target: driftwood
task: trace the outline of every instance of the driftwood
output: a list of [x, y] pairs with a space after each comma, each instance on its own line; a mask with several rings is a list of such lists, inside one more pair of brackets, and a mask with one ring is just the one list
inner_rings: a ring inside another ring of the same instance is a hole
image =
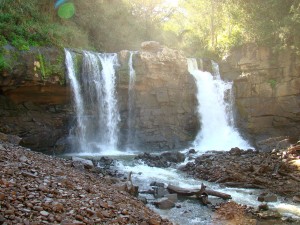
[[225, 200], [233, 198], [231, 196], [231, 195], [224, 193], [212, 190], [206, 189], [205, 192], [209, 195], [221, 198]]
[[172, 185], [168, 185], [168, 187], [167, 188], [170, 193], [175, 193], [182, 196], [194, 196], [192, 195], [200, 196], [205, 190], [206, 186], [202, 184], [200, 189], [189, 189], [183, 188], [176, 186]]
[[191, 196], [195, 195], [199, 198], [202, 195], [209, 195], [219, 197], [223, 199], [231, 199], [231, 196], [227, 194], [220, 192], [215, 191], [207, 189], [205, 188], [207, 187], [202, 184], [200, 189], [191, 189], [183, 188], [176, 186], [172, 185], [168, 185], [168, 187], [167, 188], [170, 193], [177, 193], [178, 195], [185, 196]]

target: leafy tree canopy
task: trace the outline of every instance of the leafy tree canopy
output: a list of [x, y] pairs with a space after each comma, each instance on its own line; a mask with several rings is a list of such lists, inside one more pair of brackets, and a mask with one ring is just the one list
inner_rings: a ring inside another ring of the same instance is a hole
[[22, 50], [27, 50], [29, 46], [44, 45], [54, 45], [66, 47], [80, 48], [111, 52], [123, 49], [137, 49], [142, 41], [154, 40], [171, 47], [180, 49], [185, 51], [187, 55], [195, 56], [220, 57], [226, 56], [227, 52], [233, 47], [249, 42], [254, 42], [272, 47], [277, 50], [284, 49], [290, 49], [300, 55], [300, 0], [184, 0], [172, 1], [177, 4], [170, 4], [171, 0], [62, 0], [57, 1], [51, 0], [0, 0], [0, 46], [9, 43]]

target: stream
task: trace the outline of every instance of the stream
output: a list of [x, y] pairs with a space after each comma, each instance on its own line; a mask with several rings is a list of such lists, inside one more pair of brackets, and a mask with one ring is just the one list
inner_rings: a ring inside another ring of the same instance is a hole
[[[222, 187], [218, 184], [194, 179], [177, 170], [180, 164], [167, 168], [151, 167], [133, 158], [142, 151], [118, 151], [118, 149], [135, 149], [135, 120], [136, 114], [135, 103], [135, 91], [134, 87], [136, 75], [133, 67], [132, 56], [138, 52], [130, 52], [128, 64], [129, 72], [128, 96], [127, 135], [126, 146], [118, 147], [120, 114], [118, 110], [118, 102], [116, 96], [116, 69], [119, 65], [116, 53], [99, 53], [83, 51], [82, 71], [78, 72], [75, 67], [76, 57], [71, 51], [66, 50], [66, 64], [72, 90], [74, 108], [76, 115], [76, 121], [71, 125], [69, 138], [72, 148], [70, 155], [89, 158], [97, 160], [104, 155], [117, 160], [113, 168], [125, 176], [132, 172], [132, 184], [139, 186], [140, 191], [151, 190], [150, 183], [154, 181], [164, 183], [165, 187], [170, 184], [186, 188], [199, 188], [203, 182], [209, 189], [230, 194], [234, 202], [257, 208], [261, 203], [256, 198], [264, 191], [253, 189], [231, 188]], [[235, 127], [234, 116], [234, 98], [232, 88], [232, 82], [225, 82], [221, 78], [217, 64], [212, 62], [214, 74], [198, 70], [196, 59], [187, 59], [188, 71], [194, 79], [197, 87], [196, 98], [198, 102], [197, 112], [201, 128], [191, 146], [202, 154], [209, 150], [228, 150], [232, 147], [238, 147], [242, 149], [248, 149], [252, 146], [243, 138]], [[200, 204], [198, 200], [191, 198], [179, 198], [174, 208], [166, 210], [157, 209], [152, 203], [156, 200], [151, 194], [140, 194], [148, 200], [147, 206], [176, 224], [198, 224], [202, 225], [215, 224], [213, 216], [214, 214], [211, 208]], [[274, 208], [285, 215], [300, 218], [300, 205], [289, 202], [283, 198], [279, 197], [277, 202], [268, 203], [269, 208]], [[213, 205], [224, 201], [218, 198], [208, 196]], [[184, 154], [188, 150], [182, 150]], [[151, 154], [159, 154], [152, 151]]]
[[[255, 189], [233, 188], [223, 187], [218, 184], [201, 180], [197, 180], [187, 176], [186, 174], [176, 169], [180, 164], [172, 167], [166, 168], [151, 167], [145, 164], [140, 160], [135, 160], [136, 152], [129, 152], [113, 151], [110, 155], [88, 154], [74, 154], [79, 157], [97, 160], [104, 156], [114, 159], [116, 163], [111, 169], [116, 170], [121, 174], [124, 174], [124, 179], [132, 171], [132, 180], [133, 184], [139, 186], [139, 191], [146, 191], [152, 189], [151, 182], [157, 182], [164, 183], [165, 187], [169, 184], [186, 188], [199, 188], [202, 183], [210, 189], [232, 195], [232, 201], [244, 205], [250, 206], [256, 208], [262, 203], [257, 200], [257, 198], [264, 190]], [[213, 210], [208, 206], [202, 206], [198, 200], [192, 197], [179, 197], [175, 207], [163, 210], [155, 207], [153, 203], [157, 200], [152, 194], [139, 194], [139, 196], [147, 198], [147, 206], [159, 214], [163, 217], [168, 219], [176, 224], [195, 224], [199, 225], [216, 224], [213, 220], [214, 216]], [[283, 197], [278, 196], [278, 202], [268, 202], [269, 209], [274, 209], [281, 213], [283, 217], [296, 219], [300, 220], [300, 205], [287, 200]], [[226, 201], [216, 197], [209, 196], [209, 201], [214, 205]], [[274, 220], [269, 222], [266, 220], [264, 224], [274, 224]], [[293, 225], [298, 223], [289, 223]], [[184, 161], [183, 165], [188, 161]], [[186, 150], [181, 151], [186, 153]]]

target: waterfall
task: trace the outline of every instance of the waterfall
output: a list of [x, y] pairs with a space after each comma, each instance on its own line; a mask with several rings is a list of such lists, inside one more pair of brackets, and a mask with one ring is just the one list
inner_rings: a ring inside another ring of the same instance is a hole
[[76, 121], [78, 130], [77, 131], [78, 140], [80, 147], [78, 148], [83, 149], [84, 146], [86, 146], [85, 139], [85, 133], [86, 127], [83, 119], [84, 111], [83, 104], [83, 100], [80, 92], [81, 92], [79, 83], [76, 77], [73, 56], [71, 52], [65, 49], [65, 53], [66, 61], [65, 59], [67, 70], [68, 76], [70, 80], [70, 83], [72, 91], [73, 99], [75, 107], [76, 117]]
[[115, 68], [118, 64], [117, 54], [106, 54], [83, 51], [82, 54], [82, 68], [81, 73], [76, 74], [73, 59], [70, 52], [66, 50], [66, 64], [69, 78], [71, 82], [71, 86], [75, 104], [76, 122], [75, 128], [72, 134], [73, 136], [72, 140], [73, 148], [82, 153], [108, 153], [117, 149], [118, 139], [118, 124], [120, 120], [116, 95], [116, 91], [115, 82], [116, 78], [115, 73]]
[[129, 76], [128, 96], [128, 112], [127, 125], [128, 129], [127, 136], [127, 147], [129, 148], [133, 148], [135, 143], [135, 96], [135, 92], [134, 87], [136, 78], [136, 74], [134, 69], [133, 66], [133, 55], [137, 53], [135, 52], [130, 52], [129, 61], [128, 60]]
[[196, 59], [188, 59], [188, 71], [195, 77], [197, 88], [198, 112], [198, 116], [201, 121], [201, 128], [195, 139], [194, 144], [195, 148], [202, 151], [213, 150], [228, 150], [233, 147], [238, 147], [247, 149], [251, 146], [243, 139], [237, 130], [236, 130], [232, 121], [233, 119], [232, 105], [228, 102], [225, 101], [226, 94], [232, 94], [232, 82], [225, 82], [221, 80], [218, 68], [214, 63], [214, 70], [215, 76], [212, 76], [209, 72], [205, 72], [198, 70], [197, 62]]

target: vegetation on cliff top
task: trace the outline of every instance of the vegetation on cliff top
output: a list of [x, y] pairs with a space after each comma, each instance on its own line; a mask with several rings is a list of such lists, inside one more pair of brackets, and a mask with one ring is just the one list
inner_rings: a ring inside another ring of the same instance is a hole
[[155, 40], [171, 47], [184, 50], [187, 55], [202, 56], [224, 56], [233, 47], [252, 42], [271, 46], [275, 49], [290, 49], [299, 54], [300, 42], [300, 0], [254, 0], [250, 1], [242, 0], [130, 0], [92, 0], [88, 1], [74, 0], [64, 0], [64, 4], [71, 4], [75, 7], [70, 11], [71, 15], [59, 16], [60, 7], [55, 7], [55, 1], [49, 0], [44, 1], [34, 0], [21, 1], [17, 0], [0, 0], [0, 46], [9, 43], [21, 50], [28, 50], [30, 46], [46, 46], [51, 45], [95, 50], [99, 51], [114, 52], [123, 49], [137, 49], [142, 41]]

